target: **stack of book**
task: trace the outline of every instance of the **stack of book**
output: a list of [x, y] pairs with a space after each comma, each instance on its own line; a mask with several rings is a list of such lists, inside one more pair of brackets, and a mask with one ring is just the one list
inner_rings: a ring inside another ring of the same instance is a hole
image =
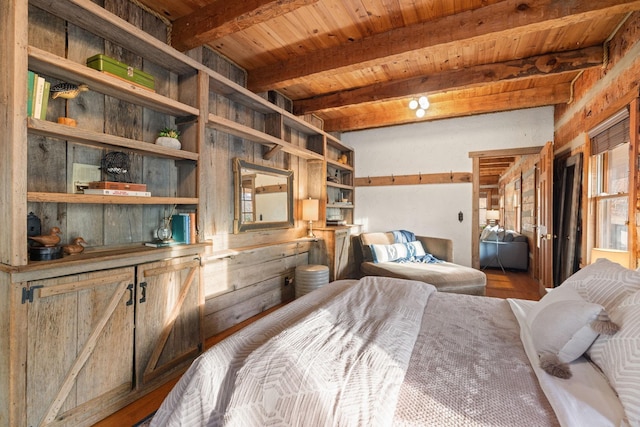
[[152, 193], [146, 191], [147, 187], [146, 184], [131, 183], [104, 181], [95, 181], [88, 184], [89, 188], [83, 190], [84, 194], [101, 195], [127, 196], [150, 197]]
[[45, 120], [50, 92], [51, 83], [47, 81], [42, 77], [30, 70], [28, 71], [27, 94], [27, 116]]

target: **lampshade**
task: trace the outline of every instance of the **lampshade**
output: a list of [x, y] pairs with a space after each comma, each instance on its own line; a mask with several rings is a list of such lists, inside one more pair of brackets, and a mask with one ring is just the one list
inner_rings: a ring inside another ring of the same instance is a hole
[[318, 220], [319, 216], [319, 200], [310, 198], [302, 200], [302, 220], [309, 221], [313, 221]]
[[486, 219], [489, 220], [498, 220], [499, 218], [499, 211], [497, 210], [487, 210], [486, 215]]
[[629, 268], [629, 252], [627, 251], [611, 249], [593, 248], [591, 250], [591, 263], [594, 263], [597, 259], [601, 258], [605, 258], [611, 261], [619, 264], [624, 267]]

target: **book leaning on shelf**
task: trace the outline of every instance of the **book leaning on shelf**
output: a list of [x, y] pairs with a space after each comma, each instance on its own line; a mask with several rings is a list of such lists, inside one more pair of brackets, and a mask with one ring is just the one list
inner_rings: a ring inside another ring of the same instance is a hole
[[27, 115], [30, 117], [34, 117], [45, 121], [50, 91], [51, 83], [47, 81], [42, 77], [30, 70], [29, 69], [27, 79]]

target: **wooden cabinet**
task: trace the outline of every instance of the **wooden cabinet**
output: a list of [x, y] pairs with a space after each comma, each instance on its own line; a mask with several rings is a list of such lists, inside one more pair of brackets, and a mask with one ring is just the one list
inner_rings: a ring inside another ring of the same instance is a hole
[[319, 239], [312, 247], [310, 254], [310, 264], [320, 264], [329, 266], [330, 277], [330, 281], [349, 278], [356, 278], [357, 271], [351, 241], [351, 236], [359, 233], [360, 226], [339, 226], [337, 227], [327, 227], [318, 229], [314, 229], [314, 233]]
[[118, 396], [126, 395], [133, 388], [134, 304], [134, 267], [32, 281], [25, 284], [26, 336], [26, 388], [23, 392], [26, 399], [26, 422], [13, 425], [50, 425], [62, 419], [71, 424], [86, 425], [85, 417], [89, 414], [96, 401], [109, 402]]
[[136, 340], [135, 344], [137, 387], [141, 387], [169, 371], [192, 360], [201, 352], [204, 339], [202, 332], [202, 319], [201, 312], [203, 301], [201, 287], [199, 259], [182, 258], [141, 265], [137, 269], [137, 282], [138, 288], [136, 317]]
[[201, 352], [203, 342], [200, 312], [203, 300], [200, 285], [200, 270], [199, 259], [184, 257], [133, 266], [30, 281], [15, 285], [24, 296], [23, 312], [26, 323], [26, 368], [24, 389], [16, 391], [16, 399], [26, 399], [25, 423], [16, 421], [15, 425], [90, 425], [154, 385], [176, 373]]

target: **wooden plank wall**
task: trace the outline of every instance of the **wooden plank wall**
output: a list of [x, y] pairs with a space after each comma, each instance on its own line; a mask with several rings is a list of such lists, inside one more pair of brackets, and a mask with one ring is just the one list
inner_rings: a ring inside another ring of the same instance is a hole
[[[305, 233], [305, 225], [296, 221], [296, 228], [233, 234], [233, 188], [232, 160], [237, 157], [256, 163], [294, 171], [294, 216], [298, 218], [298, 200], [307, 197], [307, 161], [280, 151], [267, 161], [263, 159], [265, 147], [222, 132], [207, 128], [198, 166], [201, 170], [199, 215], [201, 228], [198, 238], [214, 242], [210, 252], [203, 257], [205, 300], [205, 337], [210, 336], [269, 308], [293, 298], [293, 286], [284, 286], [285, 277], [293, 278], [295, 266], [308, 263], [309, 243], [290, 243]], [[99, 246], [150, 240], [168, 208], [159, 206], [118, 206], [29, 203], [28, 209], [40, 217], [45, 230], [57, 225], [63, 232], [63, 242], [81, 234], [91, 245]], [[177, 76], [87, 32], [35, 8], [30, 8], [29, 43], [37, 47], [65, 57], [81, 63], [96, 53], [103, 53], [155, 75], [156, 92], [176, 98], [179, 84]], [[84, 128], [153, 142], [159, 129], [173, 125], [173, 118], [89, 90], [68, 103], [60, 99], [50, 101], [47, 119], [55, 122], [58, 116], [72, 117]], [[29, 190], [66, 192], [71, 185], [72, 163], [98, 164], [106, 151], [100, 149], [29, 135]], [[174, 195], [177, 188], [177, 173], [158, 173], [158, 170], [174, 170], [175, 161], [134, 155], [131, 160], [134, 179], [146, 183], [153, 195]], [[166, 28], [163, 23], [126, 0], [104, 0], [104, 7], [162, 40], [166, 40]], [[265, 130], [265, 117], [212, 92], [209, 101], [210, 112], [260, 130]], [[215, 71], [241, 85], [246, 85], [246, 73], [209, 49], [198, 48], [188, 53]], [[302, 146], [306, 145], [306, 136], [286, 128], [285, 140]], [[241, 248], [232, 259], [211, 255], [223, 250]], [[276, 94], [269, 94], [273, 101], [283, 106], [291, 103]]]
[[[608, 46], [608, 61], [604, 67], [586, 70], [576, 79], [573, 90], [573, 99], [568, 103], [555, 106], [555, 153], [569, 152], [573, 153], [584, 152], [585, 167], [588, 163], [588, 148], [584, 144], [588, 139], [586, 135], [588, 131], [620, 110], [631, 105], [631, 121], [637, 123], [639, 112], [635, 106], [640, 95], [640, 42], [640, 12], [633, 12], [612, 39]], [[629, 214], [629, 230], [632, 237], [630, 251], [635, 259], [632, 268], [640, 266], [640, 243], [638, 239], [640, 224], [636, 220], [640, 210], [640, 202], [638, 189], [637, 178], [640, 174], [637, 167], [631, 167], [629, 179], [631, 186], [629, 193], [630, 197], [630, 206], [636, 207]], [[587, 215], [583, 215], [583, 231], [582, 252], [582, 260], [586, 260], [586, 252], [588, 245], [588, 230], [586, 220]], [[631, 145], [631, 153], [637, 153], [640, 130], [636, 129], [632, 132]], [[586, 190], [583, 190], [582, 212], [589, 212]], [[584, 168], [583, 182], [588, 182], [588, 167]]]

